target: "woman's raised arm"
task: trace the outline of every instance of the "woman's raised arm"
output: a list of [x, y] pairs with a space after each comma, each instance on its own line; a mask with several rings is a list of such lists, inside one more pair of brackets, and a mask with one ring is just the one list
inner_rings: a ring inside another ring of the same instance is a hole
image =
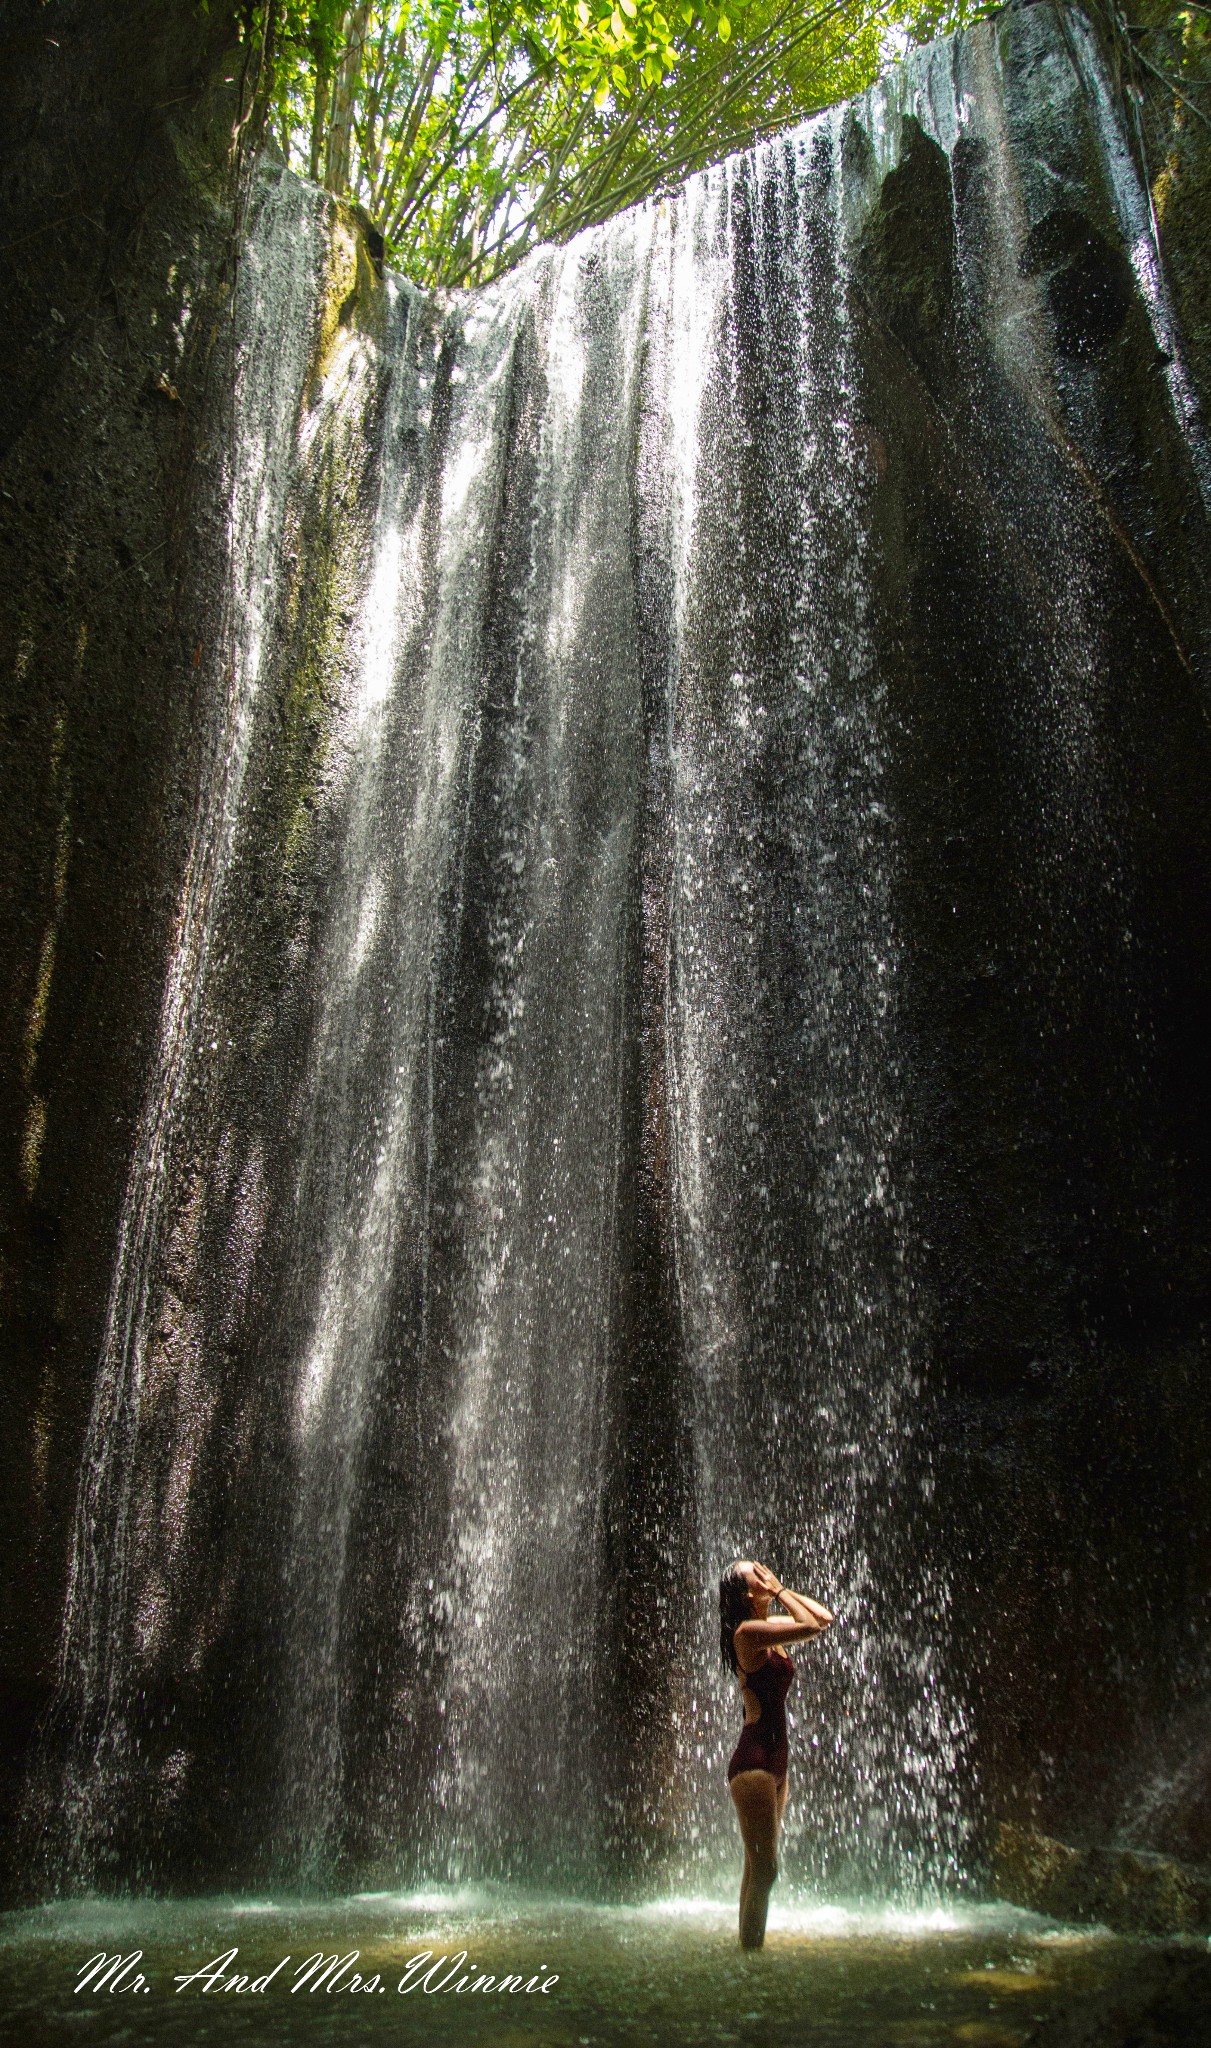
[[833, 1614], [823, 1604], [783, 1586], [764, 1567], [758, 1566], [764, 1586], [772, 1598], [778, 1599], [786, 1610], [786, 1618], [768, 1616], [760, 1621], [756, 1618], [742, 1622], [735, 1633], [738, 1653], [744, 1644], [755, 1651], [794, 1641], [807, 1640], [823, 1632], [834, 1620]]

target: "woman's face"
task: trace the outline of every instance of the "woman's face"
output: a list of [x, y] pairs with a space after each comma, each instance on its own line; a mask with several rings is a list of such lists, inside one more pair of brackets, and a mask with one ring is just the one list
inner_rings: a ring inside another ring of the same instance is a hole
[[769, 1596], [760, 1583], [755, 1562], [751, 1560], [737, 1560], [734, 1568], [744, 1580], [748, 1592], [750, 1609], [758, 1617], [762, 1616], [769, 1605]]

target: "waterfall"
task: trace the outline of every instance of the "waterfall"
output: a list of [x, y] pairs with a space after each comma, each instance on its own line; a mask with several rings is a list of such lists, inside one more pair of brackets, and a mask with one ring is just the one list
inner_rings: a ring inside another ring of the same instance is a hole
[[[736, 1853], [722, 1772], [740, 1714], [718, 1666], [715, 1584], [732, 1556], [755, 1555], [838, 1611], [837, 1628], [800, 1654], [787, 1867], [819, 1888], [918, 1892], [960, 1881], [979, 1790], [946, 1530], [936, 1516], [937, 1202], [924, 1171], [931, 1098], [912, 948], [946, 901], [945, 947], [966, 929], [948, 873], [923, 891], [913, 800], [933, 710], [971, 654], [895, 492], [913, 461], [948, 463], [972, 542], [972, 589], [1002, 595], [1001, 772], [1042, 818], [1040, 868], [1015, 870], [1012, 917], [1040, 989], [1087, 920], [1082, 879], [1108, 855], [1118, 796], [1103, 744], [1104, 608], [1129, 599], [1189, 670], [1202, 628], [1160, 588], [1109, 490], [1116, 427], [1106, 348], [1170, 336], [1162, 295], [1113, 240], [1128, 188], [1108, 100], [1052, 10], [1037, 6], [920, 53], [864, 98], [708, 171], [474, 295], [429, 299], [391, 277], [368, 283], [350, 222], [312, 189], [265, 170], [240, 285], [241, 367], [231, 427], [228, 613], [158, 1050], [132, 1167], [84, 1466], [63, 1648], [65, 1879], [182, 1873], [302, 1883], [509, 1876], [585, 1889], [714, 1884]], [[1197, 450], [1183, 381], [1166, 390], [1179, 523], [1197, 500]], [[1131, 885], [1113, 866], [1096, 915], [1108, 958], [1128, 959]]]
[[[844, 117], [837, 114], [700, 182], [674, 229], [716, 276], [704, 382], [686, 325], [701, 321], [704, 293], [683, 281], [689, 254], [669, 263], [662, 317], [671, 331], [663, 440], [676, 446], [679, 417], [698, 426], [676, 493], [681, 508], [667, 719], [673, 810], [668, 993], [678, 1281], [691, 1401], [699, 1574], [732, 1555], [779, 1555], [793, 1582], [825, 1587], [845, 1620], [821, 1648], [804, 1653], [802, 1729], [811, 1746], [812, 1798], [801, 1853], [820, 1880], [944, 1874], [958, 1847], [958, 1805], [948, 1792], [962, 1723], [935, 1669], [947, 1599], [922, 1530], [930, 1480], [912, 1442], [925, 1345], [917, 1296], [897, 998], [899, 940], [893, 907], [894, 823], [887, 784], [886, 698], [870, 630], [867, 460], [843, 208]], [[688, 1738], [679, 1759], [704, 1814], [732, 1730], [710, 1689], [693, 1727], [709, 1769], [695, 1771]], [[698, 1661], [709, 1663], [711, 1628], [699, 1627]]]

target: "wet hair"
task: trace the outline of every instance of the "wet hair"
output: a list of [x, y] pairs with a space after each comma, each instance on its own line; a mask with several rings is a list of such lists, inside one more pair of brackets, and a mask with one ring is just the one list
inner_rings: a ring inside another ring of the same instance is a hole
[[747, 1580], [734, 1563], [721, 1577], [719, 1589], [720, 1615], [720, 1646], [722, 1663], [734, 1674], [739, 1672], [739, 1667], [734, 1642], [735, 1629], [744, 1621], [752, 1618], [752, 1608]]

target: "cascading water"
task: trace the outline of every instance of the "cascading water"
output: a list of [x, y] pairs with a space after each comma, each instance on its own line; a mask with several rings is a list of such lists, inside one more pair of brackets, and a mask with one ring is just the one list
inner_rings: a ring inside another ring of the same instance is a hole
[[[718, 1671], [713, 1583], [733, 1554], [756, 1554], [839, 1610], [837, 1630], [802, 1656], [790, 1867], [828, 1887], [929, 1888], [959, 1874], [974, 1791], [929, 1447], [935, 1316], [906, 930], [904, 617], [928, 640], [929, 604], [893, 565], [912, 552], [888, 507], [895, 403], [919, 442], [953, 459], [971, 520], [1012, 530], [1026, 596], [1006, 640], [1017, 696], [1004, 713], [1011, 752], [1029, 729], [1059, 927], [1077, 929], [1080, 875], [1105, 847], [1079, 800], [1094, 773], [1096, 622], [1064, 594], [1137, 575], [1169, 645], [1181, 631], [1098, 481], [1097, 350], [1118, 304], [1110, 208], [1067, 143], [1048, 168], [1014, 94], [1030, 60], [1062, 77], [1074, 134], [1081, 87], [1055, 16], [1040, 7], [915, 60], [876, 92], [588, 234], [473, 299], [434, 304], [390, 279], [324, 313], [323, 199], [268, 173], [243, 280], [246, 366], [236, 406], [231, 532], [236, 653], [202, 805], [118, 1260], [82, 1485], [63, 1665], [71, 1877], [158, 1866], [206, 1836], [196, 1867], [324, 1884], [342, 1874], [513, 1875], [577, 1886], [710, 1881], [735, 1858], [722, 1770], [739, 1712]], [[1073, 246], [1100, 289], [1039, 299]], [[935, 664], [959, 658], [940, 593]], [[1036, 915], [1028, 877], [1017, 900], [1028, 949]], [[1049, 318], [1073, 344], [1053, 378]]]
[[[961, 1725], [935, 1671], [946, 1598], [921, 1525], [930, 1483], [911, 1443], [924, 1344], [915, 1286], [896, 998], [898, 942], [891, 899], [895, 839], [886, 786], [885, 697], [869, 629], [865, 451], [840, 169], [845, 123], [838, 115], [701, 181], [680, 208], [661, 316], [669, 331], [662, 439], [684, 449], [667, 713], [673, 814], [668, 994], [678, 1287], [692, 1394], [696, 1529], [701, 1580], [731, 1554], [779, 1555], [792, 1579], [825, 1587], [845, 1618], [841, 1631], [805, 1656], [798, 1723], [811, 1747], [812, 1798], [800, 1858], [821, 1881], [939, 1879], [955, 1862], [960, 1830], [952, 1779]], [[695, 1785], [692, 1811], [706, 1817], [734, 1713], [708, 1694], [694, 1728], [706, 1770], [680, 1759]], [[703, 294], [685, 279], [695, 258], [714, 282], [705, 351], [692, 345]], [[697, 1657], [709, 1666], [712, 1631], [705, 1598]]]

